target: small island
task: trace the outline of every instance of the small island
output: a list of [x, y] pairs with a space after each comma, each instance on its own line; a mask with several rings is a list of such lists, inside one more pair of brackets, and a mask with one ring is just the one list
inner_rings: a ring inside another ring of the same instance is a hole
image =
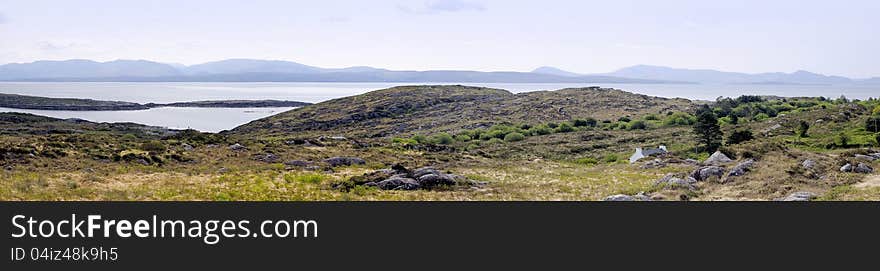
[[20, 109], [47, 110], [88, 111], [112, 111], [143, 110], [161, 107], [187, 107], [210, 108], [252, 108], [275, 107], [301, 107], [311, 104], [306, 102], [292, 101], [268, 100], [233, 100], [211, 101], [178, 102], [174, 103], [151, 103], [143, 104], [130, 102], [116, 101], [105, 101], [89, 99], [61, 98], [54, 98], [0, 93], [0, 107]]

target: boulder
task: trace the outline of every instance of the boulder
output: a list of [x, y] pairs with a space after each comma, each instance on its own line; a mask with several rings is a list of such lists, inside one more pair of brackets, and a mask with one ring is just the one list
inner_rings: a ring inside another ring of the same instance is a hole
[[870, 156], [876, 159], [880, 159], [880, 153], [872, 153], [867, 155]]
[[276, 155], [271, 153], [267, 153], [265, 154], [255, 155], [253, 159], [259, 161], [269, 163], [275, 163], [279, 161], [281, 159]]
[[361, 165], [366, 164], [366, 161], [363, 159], [355, 157], [333, 157], [323, 160], [323, 161], [328, 164], [332, 167], [344, 166], [357, 165]]
[[783, 201], [809, 201], [817, 197], [817, 195], [811, 192], [807, 192], [801, 191], [799, 192], [795, 192], [781, 199]]
[[616, 194], [618, 195], [612, 195], [607, 197], [602, 200], [604, 201], [635, 201], [637, 200], [633, 197], [628, 195], [620, 194]]
[[306, 167], [312, 164], [312, 163], [308, 161], [298, 160], [292, 160], [284, 162], [284, 165], [288, 166], [297, 167]]
[[424, 188], [428, 189], [439, 186], [448, 186], [456, 184], [456, 176], [449, 174], [433, 174], [429, 173], [421, 176], [417, 179], [420, 186], [424, 187]]
[[853, 170], [853, 172], [857, 173], [868, 174], [873, 173], [873, 168], [863, 163], [859, 163]]
[[697, 180], [691, 177], [684, 179], [677, 177], [673, 174], [668, 174], [660, 179], [656, 181], [654, 185], [664, 189], [674, 190], [681, 189], [695, 190], [696, 188], [695, 184], [697, 183]]
[[748, 160], [742, 162], [733, 167], [728, 174], [728, 176], [741, 176], [746, 174], [754, 164], [756, 162], [752, 159], [748, 159]]
[[431, 167], [423, 167], [413, 170], [411, 174], [413, 176], [411, 177], [418, 179], [426, 175], [440, 175], [441, 173], [435, 169]]
[[859, 160], [868, 162], [872, 162], [878, 159], [872, 156], [868, 155], [866, 155], [857, 154], [854, 156], [856, 160]]
[[239, 151], [246, 150], [246, 147], [238, 143], [236, 143], [234, 144], [229, 146], [228, 149], [234, 151]]
[[714, 177], [720, 178], [724, 176], [726, 170], [722, 167], [716, 166], [709, 166], [705, 167], [699, 168], [691, 173], [689, 176], [697, 181], [706, 181]]
[[816, 162], [812, 160], [808, 159], [807, 159], [802, 162], [802, 167], [805, 169], [812, 169], [816, 167]]
[[849, 163], [846, 164], [840, 168], [840, 171], [843, 172], [852, 172], [853, 170], [853, 165]]
[[188, 144], [184, 143], [180, 146], [186, 151], [191, 151], [195, 148], [194, 147]]
[[409, 178], [393, 177], [388, 179], [374, 183], [370, 183], [364, 184], [370, 186], [375, 186], [381, 189], [386, 190], [415, 190], [420, 188], [419, 184], [416, 180]]
[[704, 161], [705, 164], [709, 164], [714, 165], [732, 162], [732, 160], [727, 156], [721, 152], [717, 151], [711, 155], [708, 159]]

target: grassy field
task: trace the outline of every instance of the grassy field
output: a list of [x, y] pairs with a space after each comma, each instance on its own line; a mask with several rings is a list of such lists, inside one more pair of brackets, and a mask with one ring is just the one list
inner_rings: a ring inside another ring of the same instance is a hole
[[[813, 98], [755, 98], [738, 102], [720, 101], [712, 104], [726, 137], [737, 131], [749, 131], [753, 137], [738, 143], [726, 138], [720, 149], [736, 161], [722, 165], [727, 171], [748, 158], [756, 161], [746, 174], [724, 180], [698, 182], [692, 189], [668, 189], [654, 184], [669, 173], [683, 178], [699, 166], [688, 159], [705, 160], [710, 154], [700, 149], [691, 127], [695, 118], [685, 100], [652, 100], [615, 92], [579, 92], [575, 90], [519, 96], [488, 89], [452, 91], [443, 95], [468, 98], [428, 97], [428, 103], [395, 90], [385, 96], [423, 106], [406, 106], [399, 117], [377, 113], [376, 119], [356, 121], [341, 114], [316, 119], [323, 123], [286, 119], [292, 114], [328, 111], [319, 104], [277, 117], [285, 129], [257, 128], [276, 117], [254, 123], [231, 133], [215, 134], [168, 130], [131, 124], [102, 124], [54, 119], [22, 114], [0, 113], [0, 200], [422, 200], [600, 200], [612, 194], [645, 194], [657, 200], [774, 200], [799, 191], [813, 192], [821, 200], [880, 200], [880, 184], [877, 173], [865, 174], [839, 171], [842, 164], [863, 162], [877, 169], [879, 162], [857, 161], [855, 155], [877, 152], [877, 133], [866, 124], [878, 109], [878, 101], [848, 101]], [[558, 112], [571, 106], [564, 97], [582, 95], [611, 95], [602, 101], [635, 100], [637, 110], [608, 111], [600, 115], [569, 109], [570, 116], [537, 116], [517, 121], [513, 118], [477, 117], [485, 104], [469, 112], [478, 115], [463, 117], [455, 108], [473, 104], [473, 100], [502, 96], [521, 105], [532, 98], [534, 103], [558, 105], [543, 109]], [[429, 165], [444, 172], [457, 174], [483, 184], [407, 191], [382, 189], [360, 185], [343, 189], [339, 187], [356, 177], [395, 165], [412, 169]], [[653, 158], [629, 165], [627, 159], [635, 147], [653, 147], [665, 144], [671, 152], [654, 164]], [[351, 99], [375, 104], [366, 111], [391, 110], [396, 103], [369, 96]], [[332, 157], [356, 157], [364, 160], [364, 164], [335, 166], [322, 161]], [[286, 131], [290, 127], [310, 127], [303, 133]], [[344, 107], [346, 103], [333, 100], [328, 108]], [[370, 123], [379, 123], [385, 128], [368, 129]], [[816, 165], [808, 169], [802, 165], [807, 159]], [[810, 127], [804, 132], [798, 132], [804, 122]], [[395, 131], [395, 126], [419, 128]], [[356, 110], [345, 114], [367, 116]], [[743, 115], [736, 122], [730, 118], [735, 114]], [[326, 126], [335, 122], [342, 127]], [[550, 95], [546, 100], [535, 98]]]

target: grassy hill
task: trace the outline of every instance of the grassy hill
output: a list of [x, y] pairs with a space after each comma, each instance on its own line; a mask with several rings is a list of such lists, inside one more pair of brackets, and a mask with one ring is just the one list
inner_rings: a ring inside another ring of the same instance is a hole
[[688, 110], [693, 104], [685, 99], [668, 99], [635, 94], [613, 89], [591, 88], [567, 89], [552, 91], [542, 91], [513, 94], [505, 90], [462, 86], [404, 86], [370, 92], [365, 94], [337, 99], [293, 110], [267, 118], [255, 121], [232, 130], [231, 135], [281, 137], [289, 135], [340, 135], [360, 137], [384, 137], [402, 134], [450, 132], [488, 126], [501, 123], [538, 123], [566, 121], [588, 117], [611, 120], [626, 116], [636, 116]]

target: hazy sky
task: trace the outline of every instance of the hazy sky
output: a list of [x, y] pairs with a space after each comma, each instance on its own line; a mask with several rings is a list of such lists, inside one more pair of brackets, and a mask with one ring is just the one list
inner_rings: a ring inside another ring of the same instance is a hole
[[706, 68], [745, 72], [792, 71], [803, 69], [821, 73], [857, 77], [880, 76], [880, 0], [848, 1], [769, 1], [573, 1], [460, 0], [286, 1], [253, 0], [159, 1], [80, 0], [74, 1], [22, 0], [0, 0], [0, 63], [80, 58], [97, 60], [142, 59], [188, 64], [231, 58], [278, 59], [325, 67], [364, 65], [401, 70], [450, 69], [526, 71], [546, 65], [583, 73], [605, 72], [630, 65], [647, 64], [689, 68]]

